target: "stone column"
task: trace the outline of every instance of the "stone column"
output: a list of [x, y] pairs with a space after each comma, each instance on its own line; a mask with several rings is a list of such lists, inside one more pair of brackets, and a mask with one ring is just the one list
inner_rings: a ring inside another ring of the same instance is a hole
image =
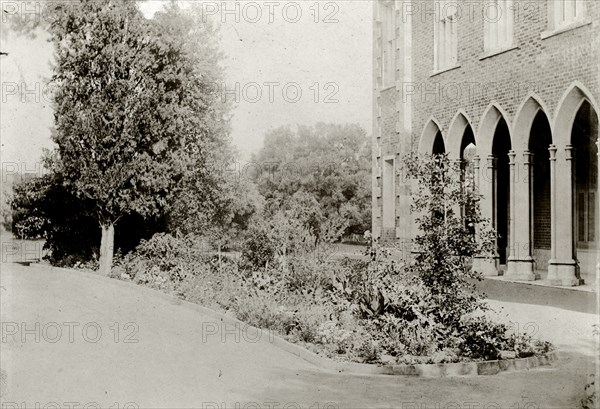
[[508, 154], [511, 159], [511, 213], [510, 217], [511, 221], [510, 254], [508, 258], [507, 277], [517, 280], [531, 281], [540, 278], [534, 274], [534, 260], [531, 253], [532, 244], [531, 229], [531, 215], [533, 203], [531, 199], [531, 192], [533, 165], [533, 154], [527, 150], [523, 154], [523, 172], [514, 172], [513, 169], [519, 163], [513, 163], [515, 154], [512, 152]]
[[579, 285], [578, 270], [574, 252], [573, 199], [574, 194], [573, 183], [574, 170], [573, 161], [573, 149], [571, 145], [567, 145], [562, 152], [555, 145], [551, 145], [550, 149], [551, 173], [551, 212], [552, 216], [551, 225], [552, 243], [551, 258], [549, 262], [547, 279], [551, 285], [574, 286]]
[[[597, 258], [596, 269], [596, 275], [595, 279], [597, 300], [597, 305], [600, 305], [600, 198], [596, 198], [598, 205], [596, 211], [596, 254]], [[597, 175], [599, 179], [600, 177], [600, 137], [596, 144], [597, 148], [598, 162], [598, 171]], [[597, 182], [597, 193], [600, 189], [600, 179]], [[600, 388], [600, 378], [598, 381], [597, 387]], [[600, 371], [598, 371], [598, 376], [600, 376]]]
[[[480, 159], [477, 154], [473, 159], [473, 189], [476, 194], [481, 194], [480, 179]], [[473, 269], [477, 271], [483, 271], [483, 264], [485, 260], [481, 257], [477, 256], [474, 256], [473, 263]], [[475, 231], [476, 237], [479, 237], [479, 228], [480, 227], [476, 226]], [[483, 200], [480, 200], [480, 209], [483, 213]]]
[[516, 153], [514, 150], [510, 150], [508, 154], [509, 160], [509, 199], [508, 236], [508, 244], [507, 265], [511, 258], [515, 258], [515, 231], [516, 195], [516, 173], [517, 175], [515, 157], [516, 159]]
[[[600, 229], [600, 198], [597, 198], [598, 206], [596, 210], [596, 251], [597, 255], [596, 272], [595, 282], [596, 298], [596, 305], [600, 307]], [[596, 364], [595, 389], [596, 397], [600, 396], [600, 361], [597, 359]], [[597, 191], [600, 187], [600, 137], [597, 141], [598, 168]], [[600, 344], [596, 344], [596, 356], [600, 356]]]
[[473, 181], [474, 185], [473, 187], [474, 191], [479, 192], [480, 184], [480, 174], [479, 176], [480, 168], [480, 160], [479, 156], [475, 156], [473, 159], [473, 166], [474, 172], [473, 170], [474, 175], [474, 179]]
[[[556, 157], [557, 147], [554, 145], [550, 145], [549, 148], [550, 173], [550, 189], [551, 211], [551, 249], [550, 260], [556, 260], [556, 222], [555, 224], [556, 216]], [[548, 269], [550, 270], [550, 263], [549, 261]]]
[[[489, 155], [486, 162], [486, 166], [482, 167], [482, 171], [481, 176], [477, 175], [479, 192], [482, 196], [481, 205], [481, 212], [483, 217], [489, 220], [494, 228], [496, 223], [495, 218], [494, 204], [495, 200], [496, 172], [496, 159], [494, 155]], [[473, 266], [474, 270], [478, 271], [487, 276], [498, 276], [499, 255], [495, 249], [492, 259], [488, 259], [481, 257], [474, 258]]]
[[[464, 189], [464, 178], [465, 176], [462, 167], [463, 159], [455, 159], [451, 160], [450, 159], [452, 166], [451, 172], [455, 174], [452, 176], [457, 176], [458, 182], [459, 182], [461, 191]], [[464, 207], [457, 204], [452, 209], [455, 215], [462, 217], [464, 216]]]

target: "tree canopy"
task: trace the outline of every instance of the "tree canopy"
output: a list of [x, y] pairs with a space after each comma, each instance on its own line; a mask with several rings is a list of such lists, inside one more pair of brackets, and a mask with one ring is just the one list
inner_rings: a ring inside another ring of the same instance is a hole
[[[288, 127], [277, 128], [266, 135], [264, 146], [252, 159], [260, 173], [255, 176], [260, 191], [267, 201], [267, 206], [286, 206], [290, 201], [302, 199], [309, 202], [307, 195], [315, 199], [325, 219], [336, 217], [346, 220], [348, 224], [345, 233], [361, 234], [370, 228], [371, 218], [371, 143], [364, 130], [359, 125], [341, 125], [320, 123], [314, 126], [299, 126], [296, 131]], [[297, 192], [304, 192], [303, 196], [298, 196]]]
[[52, 82], [56, 91], [54, 104], [55, 130], [53, 138], [58, 147], [57, 169], [69, 191], [79, 198], [93, 202], [97, 220], [102, 228], [101, 269], [105, 274], [111, 265], [114, 225], [122, 216], [134, 213], [144, 217], [155, 217], [167, 211], [185, 179], [191, 177], [209, 179], [217, 167], [214, 163], [217, 152], [224, 150], [228, 128], [227, 107], [222, 104], [213, 84], [221, 78], [220, 55], [216, 30], [209, 22], [202, 19], [198, 7], [183, 11], [176, 3], [171, 3], [151, 20], [144, 18], [134, 2], [123, 0], [97, 0], [71, 3], [50, 23], [49, 30], [55, 50], [55, 64]]

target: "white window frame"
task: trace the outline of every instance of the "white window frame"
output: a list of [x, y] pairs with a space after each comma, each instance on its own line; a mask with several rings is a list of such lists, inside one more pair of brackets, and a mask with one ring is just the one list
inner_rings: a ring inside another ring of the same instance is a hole
[[586, 19], [587, 13], [586, 0], [548, 0], [549, 16], [550, 28], [556, 30], [566, 27], [570, 25]]
[[382, 63], [381, 72], [383, 88], [394, 86], [396, 79], [396, 18], [395, 1], [384, 1], [380, 3], [381, 19], [382, 35], [381, 33], [382, 45]]
[[434, 73], [455, 67], [458, 63], [458, 6], [456, 0], [436, 0], [434, 5], [435, 7], [434, 32]]
[[514, 9], [513, 0], [488, 0], [485, 8], [484, 17], [484, 52], [492, 52], [507, 49], [513, 47], [514, 25]]

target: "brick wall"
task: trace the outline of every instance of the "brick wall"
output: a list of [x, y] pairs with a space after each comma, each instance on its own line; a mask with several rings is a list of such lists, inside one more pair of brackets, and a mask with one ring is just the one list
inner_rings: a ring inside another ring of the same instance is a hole
[[[419, 45], [413, 48], [414, 82], [422, 92], [412, 97], [414, 102], [413, 129], [413, 146], [418, 145], [418, 140], [428, 118], [432, 115], [438, 120], [443, 132], [447, 131], [451, 120], [460, 109], [464, 110], [476, 129], [484, 111], [491, 101], [496, 101], [508, 116], [507, 120], [511, 123], [517, 109], [530, 91], [534, 90], [551, 111], [547, 115], [552, 118], [560, 98], [574, 80], [583, 83], [594, 95], [595, 99], [600, 99], [598, 76], [598, 61], [600, 57], [600, 2], [589, 0], [587, 7], [592, 23], [588, 25], [541, 40], [540, 34], [547, 29], [547, 2], [543, 0], [529, 1], [515, 1], [518, 10], [515, 14], [514, 35], [516, 44], [519, 48], [482, 60], [478, 59], [483, 53], [483, 1], [468, 2], [473, 13], [463, 13], [458, 22], [458, 60], [459, 68], [432, 76], [433, 62], [433, 18], [431, 14], [417, 13], [413, 18], [413, 44]], [[432, 1], [415, 2], [420, 10], [433, 9]]]
[[[451, 119], [460, 111], [464, 112], [476, 134], [485, 109], [493, 102], [498, 103], [510, 125], [518, 108], [532, 90], [545, 106], [549, 120], [553, 118], [560, 98], [574, 81], [578, 81], [590, 90], [596, 99], [600, 100], [598, 61], [600, 57], [600, 2], [590, 0], [587, 4], [587, 13], [592, 23], [542, 40], [540, 34], [548, 29], [548, 4], [546, 0], [523, 1], [515, 0], [514, 37], [517, 48], [485, 59], [480, 59], [484, 53], [483, 33], [484, 25], [482, 14], [485, 1], [459, 1], [462, 12], [458, 21], [458, 60], [459, 68], [433, 75], [433, 1], [427, 0], [410, 2], [412, 9], [412, 60], [402, 59], [402, 20], [406, 20], [403, 2], [397, 1], [397, 36], [399, 56], [396, 88], [388, 88], [379, 93], [380, 81], [378, 74], [380, 61], [379, 48], [380, 33], [377, 22], [374, 27], [374, 48], [375, 94], [376, 98], [374, 129], [374, 154], [376, 166], [381, 166], [382, 157], [406, 153], [402, 150], [416, 150], [424, 127], [429, 118], [435, 118], [446, 138]], [[538, 200], [534, 245], [542, 250], [549, 246], [549, 203]], [[408, 202], [410, 195], [410, 186], [402, 185], [399, 177], [395, 187], [400, 196], [396, 198], [400, 229], [408, 230], [406, 203], [400, 206], [400, 201]], [[374, 230], [381, 229], [381, 219], [376, 216], [381, 213], [381, 175], [374, 177]], [[411, 133], [406, 133], [402, 121], [403, 105], [400, 98], [411, 101], [412, 111]], [[404, 64], [411, 64], [412, 78], [409, 85], [401, 81]], [[538, 198], [546, 197], [547, 186], [537, 186]], [[404, 95], [407, 85], [414, 89], [415, 95]], [[388, 239], [393, 238], [393, 231], [380, 232]], [[410, 237], [410, 233], [399, 232], [402, 237]]]

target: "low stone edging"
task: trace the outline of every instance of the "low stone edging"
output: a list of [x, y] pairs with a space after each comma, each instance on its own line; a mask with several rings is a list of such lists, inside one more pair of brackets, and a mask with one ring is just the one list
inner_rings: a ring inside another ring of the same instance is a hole
[[[509, 372], [529, 370], [542, 366], [548, 366], [558, 359], [557, 351], [553, 351], [548, 354], [523, 358], [477, 362], [441, 363], [443, 364], [385, 365], [365, 364], [349, 362], [339, 362], [329, 358], [321, 356], [301, 346], [290, 342], [274, 334], [270, 334], [268, 342], [287, 352], [299, 357], [321, 368], [341, 373], [345, 373], [369, 375], [392, 375], [415, 376], [433, 378], [461, 376], [493, 375], [503, 372]], [[120, 286], [140, 290], [168, 301], [196, 311], [221, 321], [242, 325], [247, 329], [260, 332], [264, 330], [251, 326], [231, 316], [159, 291], [130, 282], [111, 278], [80, 270], [58, 267], [37, 263], [31, 263], [29, 267], [40, 268], [46, 268], [71, 274], [81, 275], [100, 280], [107, 280]]]

